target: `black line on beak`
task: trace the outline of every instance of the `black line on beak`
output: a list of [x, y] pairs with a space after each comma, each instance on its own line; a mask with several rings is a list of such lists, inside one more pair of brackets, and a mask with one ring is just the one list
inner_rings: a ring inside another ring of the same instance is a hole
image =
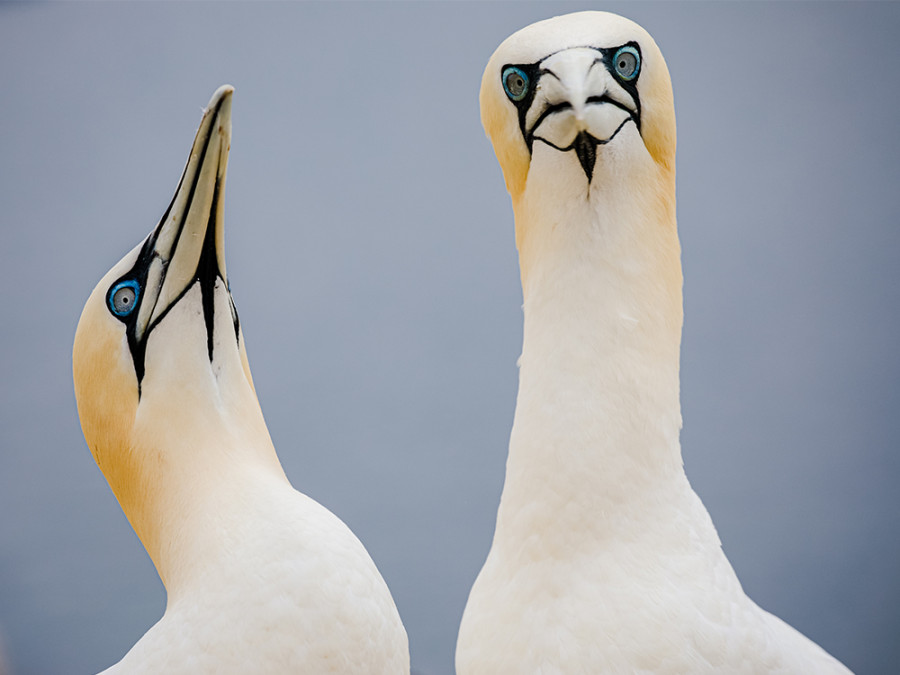
[[[155, 250], [155, 246], [177, 198], [183, 187], [188, 168], [186, 164], [173, 197], [158, 224], [145, 240], [134, 266], [114, 283], [129, 278], [137, 280], [141, 288], [139, 304], [127, 318], [120, 318], [126, 325], [126, 335], [132, 357], [140, 398], [142, 381], [145, 374], [145, 361], [147, 342], [152, 331], [193, 286], [193, 282], [189, 283], [169, 304], [152, 323], [147, 326], [140, 340], [136, 337], [136, 322], [139, 316], [141, 307], [146, 297], [146, 285], [149, 268], [154, 259], [159, 257]], [[212, 359], [212, 334], [211, 327], [213, 319], [215, 276], [220, 276], [216, 257], [214, 224], [221, 188], [220, 179], [217, 175], [212, 206], [200, 260], [194, 280], [200, 280], [199, 274], [202, 267], [210, 264], [204, 260], [211, 254], [212, 274], [211, 280], [202, 288], [204, 309], [208, 339], [207, 343], [210, 360]], [[169, 255], [170, 262], [174, 256], [189, 213], [201, 174], [201, 170], [217, 126], [213, 124], [206, 135], [195, 174], [188, 189], [188, 193]], [[221, 99], [213, 110], [206, 111], [204, 118], [209, 115], [216, 117], [225, 99]], [[167, 267], [166, 263], [160, 283], [160, 289], [164, 283]], [[234, 311], [235, 331], [239, 332], [236, 310]]]
[[216, 253], [216, 217], [220, 195], [221, 180], [217, 177], [214, 189], [207, 226], [195, 277], [200, 286], [204, 319], [206, 329], [208, 354], [211, 363], [213, 359], [213, 341], [215, 302], [215, 286], [217, 278], [222, 278]]

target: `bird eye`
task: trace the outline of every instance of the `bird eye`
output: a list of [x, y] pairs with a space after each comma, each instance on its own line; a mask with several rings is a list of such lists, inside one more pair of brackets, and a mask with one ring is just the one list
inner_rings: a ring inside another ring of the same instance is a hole
[[510, 66], [505, 69], [502, 74], [502, 82], [507, 96], [513, 101], [517, 102], [522, 100], [527, 95], [529, 84], [529, 76], [521, 69], [514, 66]]
[[627, 81], [633, 80], [638, 75], [640, 68], [640, 54], [633, 46], [622, 46], [616, 53], [613, 60], [615, 70], [618, 76]]
[[111, 288], [108, 295], [108, 305], [113, 314], [119, 317], [126, 317], [132, 313], [139, 297], [140, 287], [136, 280], [125, 280], [118, 283]]

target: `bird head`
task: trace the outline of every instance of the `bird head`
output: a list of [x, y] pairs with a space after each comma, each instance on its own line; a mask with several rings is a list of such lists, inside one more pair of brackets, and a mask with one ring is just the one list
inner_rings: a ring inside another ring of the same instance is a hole
[[556, 17], [527, 26], [506, 39], [494, 52], [483, 75], [480, 97], [482, 123], [494, 147], [514, 202], [521, 196], [529, 180], [573, 167], [579, 168], [580, 191], [588, 192], [592, 184], [610, 177], [597, 174], [605, 154], [642, 154], [667, 171], [674, 172], [675, 124], [671, 84], [665, 61], [651, 36], [637, 24], [620, 16], [604, 12], [587, 11]]
[[205, 111], [175, 195], [156, 228], [104, 276], [87, 300], [76, 333], [73, 352], [73, 372], [76, 398], [83, 431], [93, 455], [139, 535], [144, 539], [140, 524], [134, 522], [135, 502], [145, 501], [157, 482], [147, 478], [154, 468], [175, 463], [171, 448], [198, 447], [207, 431], [223, 426], [223, 413], [249, 400], [257, 407], [237, 314], [230, 293], [224, 255], [223, 195], [230, 144], [232, 87], [224, 85], [215, 92]]

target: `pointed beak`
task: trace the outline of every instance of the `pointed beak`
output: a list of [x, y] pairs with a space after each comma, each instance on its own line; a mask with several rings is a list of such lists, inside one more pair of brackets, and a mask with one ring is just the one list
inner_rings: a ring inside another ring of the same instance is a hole
[[228, 288], [224, 252], [224, 188], [231, 137], [231, 114], [233, 87], [225, 84], [215, 92], [206, 108], [179, 185], [167, 211], [145, 244], [144, 253], [148, 263], [144, 297], [140, 307], [135, 327], [135, 338], [140, 342], [196, 281], [204, 288], [219, 278]]

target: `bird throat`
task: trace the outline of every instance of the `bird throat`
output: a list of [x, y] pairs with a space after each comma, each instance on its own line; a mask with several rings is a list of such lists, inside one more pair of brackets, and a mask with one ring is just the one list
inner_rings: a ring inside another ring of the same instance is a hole
[[[594, 141], [585, 133], [573, 147], [585, 172], [602, 190], [592, 191], [587, 200], [573, 200], [572, 173], [547, 170], [532, 175], [522, 197], [514, 203], [523, 292], [524, 330], [519, 389], [504, 494], [511, 505], [540, 501], [546, 513], [555, 513], [560, 527], [569, 507], [556, 496], [573, 496], [592, 513], [578, 512], [590, 521], [600, 513], [620, 513], [623, 504], [652, 494], [664, 480], [677, 475], [681, 466], [678, 368], [681, 325], [681, 267], [674, 217], [674, 183], [651, 163], [623, 166], [616, 154], [597, 164]], [[515, 508], [509, 507], [498, 522], [513, 526]], [[629, 180], [612, 180], [625, 174]]]

